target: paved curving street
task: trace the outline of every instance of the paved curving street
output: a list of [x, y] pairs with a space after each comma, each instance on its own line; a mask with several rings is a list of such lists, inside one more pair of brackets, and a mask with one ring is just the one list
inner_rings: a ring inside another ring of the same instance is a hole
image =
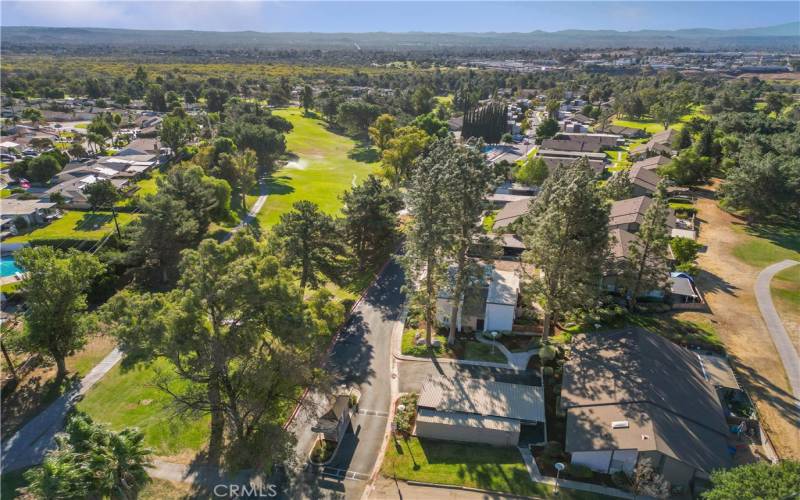
[[[314, 498], [342, 495], [347, 498], [360, 498], [376, 463], [380, 458], [381, 448], [386, 431], [391, 403], [391, 388], [392, 332], [399, 322], [405, 297], [401, 289], [404, 283], [404, 273], [397, 260], [392, 260], [367, 292], [363, 300], [355, 309], [348, 323], [333, 345], [326, 368], [333, 377], [336, 385], [359, 388], [361, 395], [358, 413], [352, 417], [351, 427], [330, 464], [319, 468], [308, 467], [295, 484], [291, 496]], [[301, 412], [291, 424], [298, 441], [296, 446], [297, 460], [304, 464], [317, 436], [310, 429], [319, 414], [328, 408], [317, 406], [308, 412]]]

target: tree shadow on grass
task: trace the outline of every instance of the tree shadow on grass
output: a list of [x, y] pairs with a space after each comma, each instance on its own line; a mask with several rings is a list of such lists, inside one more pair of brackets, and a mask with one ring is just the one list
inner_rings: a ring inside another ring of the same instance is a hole
[[112, 220], [112, 215], [108, 214], [95, 214], [87, 213], [75, 224], [74, 229], [76, 231], [92, 231], [97, 230]]
[[796, 252], [800, 252], [800, 224], [793, 221], [783, 220], [777, 220], [769, 223], [753, 223], [745, 227], [745, 231], [749, 234], [756, 237], [767, 240], [779, 247]]
[[291, 179], [292, 178], [286, 175], [278, 176], [273, 175], [268, 178], [266, 182], [266, 191], [268, 195], [284, 195], [289, 194], [295, 191], [295, 189], [290, 183]]
[[380, 158], [380, 152], [369, 144], [364, 142], [360, 142], [352, 149], [348, 153], [348, 158], [359, 162], [370, 163], [377, 162]]

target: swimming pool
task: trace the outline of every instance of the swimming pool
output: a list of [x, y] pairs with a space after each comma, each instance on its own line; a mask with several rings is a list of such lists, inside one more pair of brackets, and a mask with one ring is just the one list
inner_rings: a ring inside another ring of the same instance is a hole
[[17, 266], [15, 261], [12, 255], [2, 255], [0, 259], [0, 277], [12, 276], [21, 271], [21, 269]]

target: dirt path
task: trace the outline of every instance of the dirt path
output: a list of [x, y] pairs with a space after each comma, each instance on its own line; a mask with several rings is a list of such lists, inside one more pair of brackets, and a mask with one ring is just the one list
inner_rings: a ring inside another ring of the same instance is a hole
[[794, 403], [787, 377], [775, 347], [763, 321], [754, 296], [756, 278], [761, 269], [750, 266], [737, 259], [732, 252], [735, 246], [749, 237], [745, 234], [735, 230], [735, 226], [743, 223], [736, 218], [720, 209], [710, 196], [698, 199], [698, 214], [701, 224], [699, 242], [707, 247], [706, 252], [700, 255], [699, 262], [702, 271], [698, 283], [705, 296], [711, 311], [709, 318], [715, 325], [732, 359], [739, 379], [756, 403], [765, 429], [781, 457], [800, 459], [800, 413]]

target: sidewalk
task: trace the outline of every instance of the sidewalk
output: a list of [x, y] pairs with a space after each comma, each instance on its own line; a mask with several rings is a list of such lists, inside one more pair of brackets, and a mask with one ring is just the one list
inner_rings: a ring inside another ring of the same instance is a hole
[[114, 366], [122, 359], [122, 352], [116, 347], [99, 363], [72, 389], [53, 402], [43, 411], [31, 420], [2, 445], [2, 459], [4, 472], [25, 468], [41, 463], [47, 451], [53, 448], [55, 435], [61, 431], [65, 417], [79, 399], [83, 395], [92, 387]]
[[784, 261], [768, 266], [759, 273], [755, 286], [755, 294], [759, 309], [781, 359], [787, 377], [797, 404], [800, 408], [800, 358], [774, 306], [771, 294], [770, 283], [775, 274], [800, 263], [792, 260], [784, 260]]

